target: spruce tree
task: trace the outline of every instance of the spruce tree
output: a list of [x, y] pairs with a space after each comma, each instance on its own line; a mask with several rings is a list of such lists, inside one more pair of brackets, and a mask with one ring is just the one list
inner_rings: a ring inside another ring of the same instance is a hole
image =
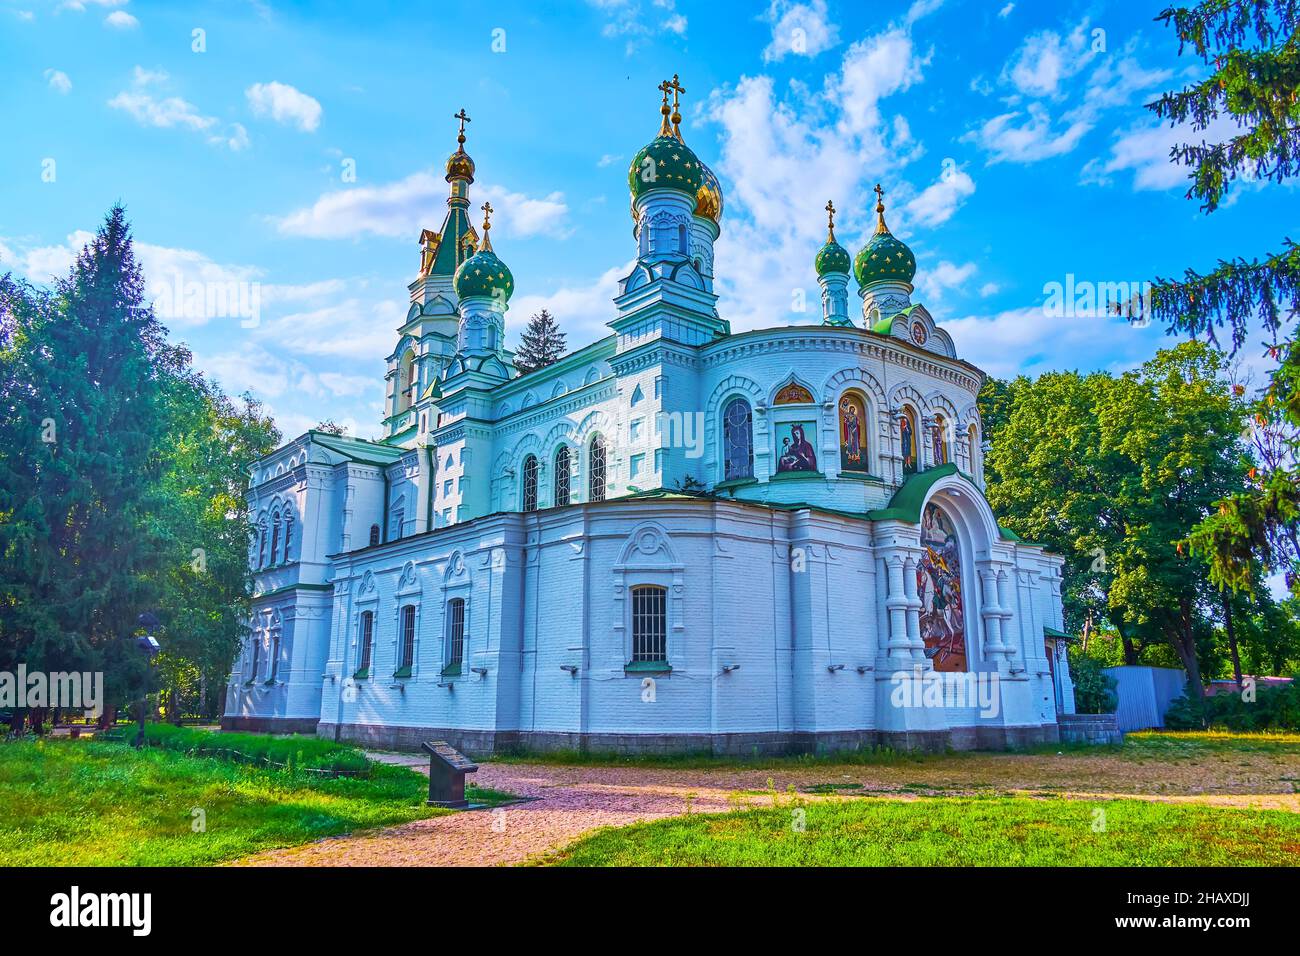
[[103, 670], [109, 697], [129, 698], [142, 679], [142, 657], [129, 642], [139, 613], [151, 608], [158, 595], [157, 575], [162, 553], [158, 534], [161, 416], [156, 359], [163, 345], [163, 331], [143, 299], [144, 287], [122, 206], [114, 206], [96, 235], [51, 293], [40, 292], [6, 277], [0, 294], [7, 332], [2, 366], [4, 403], [0, 410], [0, 442], [6, 450], [0, 476], [0, 623], [6, 662], [25, 663], [31, 671]]
[[[1295, 320], [1300, 312], [1300, 248], [1290, 237], [1277, 237], [1275, 250], [1221, 261], [1207, 272], [1188, 267], [1181, 279], [1158, 279], [1151, 298], [1154, 317], [1174, 331], [1216, 342], [1224, 330], [1235, 353], [1261, 325], [1268, 339], [1262, 347], [1278, 363], [1255, 407], [1257, 463], [1244, 490], [1224, 497], [1215, 513], [1190, 534], [1191, 550], [1209, 562], [1213, 583], [1222, 588], [1252, 590], [1252, 564], [1258, 557], [1285, 571], [1293, 592], [1300, 593], [1300, 366]], [[1245, 176], [1261, 183], [1282, 183], [1300, 174], [1300, 42], [1297, 38], [1300, 0], [1205, 0], [1193, 6], [1167, 9], [1158, 17], [1178, 35], [1181, 53], [1190, 49], [1207, 67], [1204, 78], [1165, 95], [1149, 107], [1162, 119], [1204, 134], [1216, 120], [1229, 119], [1236, 126], [1223, 142], [1191, 142], [1173, 148], [1170, 159], [1189, 168], [1188, 198], [1198, 199], [1207, 215], [1219, 208], [1233, 181]]]
[[525, 373], [535, 371], [553, 363], [565, 353], [565, 335], [559, 328], [554, 318], [544, 309], [532, 316], [521, 338], [521, 345], [514, 358], [516, 367]]

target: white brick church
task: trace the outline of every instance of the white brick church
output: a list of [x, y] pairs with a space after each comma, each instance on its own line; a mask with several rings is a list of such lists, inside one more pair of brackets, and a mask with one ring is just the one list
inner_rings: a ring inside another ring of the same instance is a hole
[[[720, 233], [724, 199], [717, 179], [683, 141], [674, 85], [665, 84], [659, 134], [634, 157], [628, 174], [638, 258], [610, 306], [609, 335], [537, 371], [520, 375], [505, 344], [505, 316], [515, 281], [489, 240], [488, 206], [479, 232], [470, 220], [475, 165], [465, 151], [463, 110], [458, 148], [447, 161], [448, 209], [440, 232], [424, 231], [420, 272], [388, 363], [385, 438], [374, 442], [311, 431], [251, 466], [254, 591], [251, 631], [233, 667], [223, 723], [228, 728], [307, 732], [376, 746], [409, 748], [438, 737], [478, 754], [516, 748], [749, 754], [865, 747], [1000, 747], [1057, 740], [1059, 715], [1075, 710], [1061, 618], [1061, 559], [999, 527], [984, 495], [982, 427], [975, 400], [984, 374], [957, 357], [951, 338], [912, 297], [916, 259], [887, 228], [878, 186], [876, 232], [854, 258], [836, 241], [830, 203], [827, 242], [814, 256], [823, 307], [816, 321], [733, 334], [714, 294], [714, 243]], [[850, 280], [855, 282], [862, 309], [850, 308]]]

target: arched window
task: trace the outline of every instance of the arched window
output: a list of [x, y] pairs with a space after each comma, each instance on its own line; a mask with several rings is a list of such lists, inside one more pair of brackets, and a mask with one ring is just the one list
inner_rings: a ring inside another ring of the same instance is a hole
[[415, 398], [415, 373], [414, 352], [408, 350], [403, 356], [399, 364], [398, 392], [395, 412], [402, 412], [411, 406]]
[[968, 466], [972, 475], [978, 475], [978, 457], [980, 450], [977, 427], [975, 423], [971, 423], [968, 429], [968, 448], [969, 462]]
[[897, 427], [904, 474], [909, 475], [917, 472], [917, 456], [916, 419], [914, 411], [908, 406], [904, 406], [897, 418]]
[[602, 437], [598, 435], [592, 439], [589, 450], [589, 489], [588, 500], [593, 502], [606, 500], [606, 448]]
[[555, 459], [554, 498], [554, 505], [560, 507], [567, 506], [570, 502], [571, 468], [571, 459], [568, 447], [564, 446], [557, 451]]
[[945, 417], [936, 413], [931, 437], [932, 451], [932, 462], [935, 466], [947, 463], [949, 459], [948, 450], [948, 423]]
[[841, 472], [851, 472], [865, 474], [870, 471], [868, 454], [866, 405], [861, 395], [854, 392], [847, 392], [840, 397], [839, 408], [840, 468]]
[[368, 610], [362, 612], [360, 617], [359, 648], [359, 665], [355, 677], [367, 677], [370, 666], [373, 646], [374, 626], [374, 613]]
[[257, 568], [263, 568], [266, 562], [267, 542], [268, 537], [266, 519], [264, 518], [259, 522]]
[[736, 479], [753, 477], [753, 451], [752, 414], [750, 404], [743, 398], [733, 398], [725, 407], [723, 417], [724, 449], [724, 481]]
[[666, 662], [667, 607], [665, 587], [645, 585], [633, 587], [631, 591], [632, 606], [633, 662]]
[[531, 512], [537, 510], [538, 504], [538, 479], [539, 467], [537, 457], [530, 455], [525, 458], [523, 469], [523, 498], [522, 511]]
[[464, 644], [465, 612], [465, 601], [461, 598], [453, 598], [447, 603], [446, 630], [446, 645], [444, 651], [445, 670], [452, 668], [459, 668], [463, 660]]
[[373, 547], [380, 543], [380, 528], [378, 524], [374, 524], [370, 527], [369, 536], [369, 546]]
[[273, 626], [270, 635], [270, 671], [268, 679], [272, 683], [277, 679], [278, 673], [278, 669], [281, 647], [281, 629], [277, 626]]
[[255, 631], [251, 637], [251, 663], [249, 677], [250, 681], [255, 680], [257, 676], [260, 662], [260, 656], [262, 635], [260, 631]]
[[402, 537], [402, 533], [406, 527], [406, 496], [402, 496], [393, 503], [393, 510], [389, 515], [389, 541], [395, 541]]
[[291, 551], [290, 551], [294, 521], [291, 513], [286, 513], [284, 517], [283, 561], [287, 562], [291, 560]]
[[273, 517], [272, 524], [272, 532], [270, 550], [270, 563], [273, 567], [277, 562], [279, 544], [281, 527], [281, 520], [280, 516], [277, 512]]
[[403, 605], [401, 612], [401, 636], [398, 673], [404, 673], [409, 676], [414, 661], [415, 625], [416, 609], [414, 605]]

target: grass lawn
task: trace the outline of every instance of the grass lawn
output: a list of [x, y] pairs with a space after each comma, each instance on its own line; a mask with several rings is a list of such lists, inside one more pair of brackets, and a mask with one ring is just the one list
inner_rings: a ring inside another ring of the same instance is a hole
[[[376, 765], [370, 778], [318, 778], [149, 747], [137, 752], [125, 744], [60, 740], [0, 744], [0, 865], [203, 865], [226, 861], [268, 848], [298, 845], [320, 838], [452, 812], [426, 807], [427, 778], [407, 768]], [[478, 802], [499, 802], [508, 795], [467, 787], [467, 795]], [[194, 833], [195, 808], [204, 811], [205, 831]]]
[[[675, 818], [596, 832], [542, 862], [570, 866], [1174, 866], [1300, 865], [1300, 814], [1271, 810], [1241, 810], [1135, 800], [1087, 801], [1001, 797], [899, 799], [888, 798], [840, 799], [726, 813]], [[1098, 810], [1104, 811], [1104, 830], [1095, 830]], [[795, 829], [802, 813], [803, 831]]]

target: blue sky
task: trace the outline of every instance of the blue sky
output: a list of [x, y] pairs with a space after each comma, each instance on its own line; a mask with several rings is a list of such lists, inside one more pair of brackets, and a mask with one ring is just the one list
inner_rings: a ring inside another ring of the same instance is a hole
[[[1046, 283], [1136, 281], [1274, 249], [1300, 212], [1295, 191], [1241, 183], [1222, 210], [1204, 217], [1166, 156], [1180, 133], [1160, 127], [1142, 105], [1201, 73], [1154, 17], [1165, 3], [930, 0], [889, 5], [829, 0], [724, 4], [666, 0], [576, 0], [568, 4], [150, 3], [137, 0], [0, 0], [0, 107], [7, 135], [0, 153], [0, 265], [42, 283], [68, 267], [74, 249], [116, 200], [125, 202], [151, 286], [182, 280], [258, 283], [261, 321], [252, 329], [229, 315], [174, 315], [165, 322], [229, 392], [251, 391], [268, 404], [288, 437], [331, 417], [365, 438], [379, 432], [383, 369], [416, 271], [420, 227], [438, 228], [446, 206], [442, 164], [455, 145], [455, 110], [470, 112], [468, 148], [479, 170], [470, 198], [496, 207], [493, 242], [518, 282], [509, 317], [511, 338], [537, 308], [550, 307], [577, 347], [604, 334], [615, 286], [634, 253], [625, 177], [629, 159], [658, 129], [658, 82], [681, 74], [685, 139], [720, 176], [727, 199], [716, 263], [721, 311], [736, 330], [816, 320], [815, 254], [825, 235], [824, 202], [835, 199], [840, 240], [853, 253], [874, 226], [872, 185], [884, 184], [890, 226], [918, 255], [918, 297], [954, 335], [960, 355], [996, 375], [1064, 368], [1124, 370], [1151, 356], [1168, 338], [1109, 318], [1044, 315]], [[803, 288], [810, 311], [792, 311]]]

